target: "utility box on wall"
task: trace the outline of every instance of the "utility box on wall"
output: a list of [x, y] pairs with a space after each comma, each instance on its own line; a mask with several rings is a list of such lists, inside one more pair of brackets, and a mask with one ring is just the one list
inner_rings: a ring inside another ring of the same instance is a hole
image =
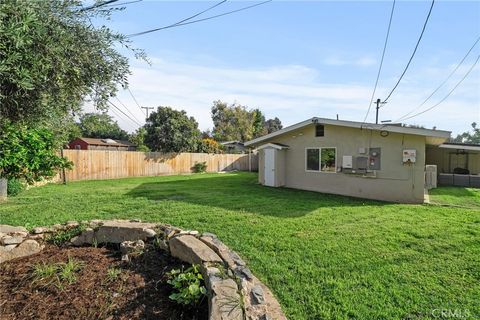
[[342, 167], [345, 168], [349, 168], [349, 169], [353, 168], [353, 157], [351, 156], [343, 156], [342, 163]]
[[414, 149], [406, 149], [404, 150], [403, 151], [403, 162], [404, 164], [409, 163], [415, 163], [416, 161], [416, 150]]
[[380, 170], [381, 168], [381, 148], [370, 148], [369, 151], [369, 169], [372, 170]]

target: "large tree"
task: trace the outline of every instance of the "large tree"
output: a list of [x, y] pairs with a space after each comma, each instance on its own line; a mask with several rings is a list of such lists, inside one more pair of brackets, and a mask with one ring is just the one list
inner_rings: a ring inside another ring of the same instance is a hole
[[219, 100], [214, 101], [211, 111], [214, 127], [212, 131], [213, 137], [218, 141], [229, 141], [233, 140], [244, 141], [251, 140], [254, 136], [254, 126], [255, 118], [254, 114], [245, 107], [236, 103], [229, 105], [226, 103]]
[[477, 127], [477, 124], [478, 123], [474, 122], [471, 124], [472, 128], [472, 132], [467, 131], [461, 134], [457, 135], [457, 137], [453, 140], [454, 142], [463, 143], [467, 143], [480, 144], [480, 127]]
[[283, 127], [281, 122], [279, 118], [275, 117], [274, 119], [269, 119], [266, 121], [265, 121], [264, 125], [268, 134], [282, 129]]
[[145, 138], [145, 143], [152, 151], [169, 152], [196, 152], [201, 134], [196, 121], [193, 117], [189, 117], [184, 110], [180, 111], [175, 110], [169, 107], [165, 107], [159, 106], [156, 111], [150, 114], [144, 127], [146, 131]]
[[129, 137], [128, 133], [120, 128], [116, 120], [115, 122], [112, 117], [106, 113], [86, 113], [80, 117], [78, 125], [81, 131], [82, 137], [99, 138], [107, 138], [123, 140], [127, 140]]
[[104, 26], [96, 27], [91, 24], [91, 18], [108, 17], [111, 10], [101, 6], [93, 6], [87, 9], [82, 9], [82, 0], [54, 0], [42, 1], [2, 0], [0, 6], [0, 118], [9, 120], [13, 123], [21, 123], [31, 126], [47, 125], [54, 127], [63, 124], [66, 116], [70, 116], [79, 111], [84, 100], [87, 96], [101, 109], [106, 107], [107, 99], [115, 93], [119, 85], [126, 86], [129, 72], [127, 60], [117, 50], [115, 44], [129, 45], [125, 37]]

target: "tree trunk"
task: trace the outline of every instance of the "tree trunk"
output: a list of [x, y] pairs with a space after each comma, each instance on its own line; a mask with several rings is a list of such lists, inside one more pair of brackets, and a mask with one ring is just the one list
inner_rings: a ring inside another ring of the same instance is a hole
[[4, 178], [0, 178], [0, 202], [8, 200], [7, 199], [7, 182], [8, 180]]

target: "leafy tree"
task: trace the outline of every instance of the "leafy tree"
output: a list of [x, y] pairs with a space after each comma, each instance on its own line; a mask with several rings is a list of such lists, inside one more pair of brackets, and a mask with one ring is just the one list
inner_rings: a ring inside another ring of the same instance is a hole
[[139, 127], [136, 132], [130, 135], [128, 140], [133, 143], [137, 146], [137, 151], [147, 152], [151, 150], [145, 145], [145, 141], [146, 131], [144, 127]]
[[0, 133], [0, 177], [8, 179], [24, 179], [30, 183], [45, 178], [53, 177], [59, 169], [71, 167], [71, 163], [66, 159], [58, 156], [58, 145], [55, 140], [54, 136], [50, 130], [42, 128], [28, 128], [22, 125], [16, 125], [5, 122]]
[[283, 127], [281, 122], [279, 118], [275, 117], [274, 119], [268, 119], [264, 124], [265, 127], [268, 134], [282, 129]]
[[129, 137], [128, 133], [120, 128], [116, 120], [115, 122], [112, 117], [106, 113], [86, 113], [80, 117], [79, 123], [78, 125], [81, 131], [81, 135], [84, 137], [97, 138], [107, 138], [123, 140], [127, 140]]
[[150, 114], [144, 127], [146, 131], [145, 139], [145, 143], [152, 151], [169, 152], [196, 152], [201, 130], [198, 129], [198, 124], [193, 117], [188, 117], [184, 110], [180, 111], [175, 110], [169, 107], [165, 107], [159, 106], [156, 111]]
[[477, 123], [473, 122], [471, 125], [473, 130], [472, 131], [472, 132], [467, 131], [461, 134], [457, 135], [457, 136], [453, 141], [453, 142], [462, 143], [467, 143], [480, 144], [480, 127], [477, 127]]
[[251, 140], [254, 136], [254, 124], [255, 118], [253, 112], [251, 112], [244, 106], [235, 103], [230, 105], [217, 99], [213, 104], [211, 112], [212, 112], [212, 118], [214, 125], [212, 132], [214, 138], [218, 141], [226, 141], [235, 140], [244, 141]]
[[[100, 7], [88, 10], [82, 10], [82, 0], [53, 0], [43, 1], [1, 0], [0, 9], [0, 118], [33, 126], [49, 125], [53, 127], [64, 122], [55, 121], [78, 112], [85, 97], [89, 96], [98, 108], [106, 108], [106, 102], [117, 90], [118, 85], [126, 86], [129, 72], [127, 59], [117, 51], [115, 44], [130, 46], [124, 35], [116, 33], [104, 26], [96, 27], [91, 24], [90, 18], [108, 18], [113, 8]], [[134, 50], [138, 56], [143, 56], [143, 52]]]
[[199, 141], [198, 148], [198, 152], [203, 153], [211, 153], [216, 154], [223, 153], [224, 149], [222, 145], [213, 139], [209, 138], [204, 138]]
[[262, 136], [266, 134], [267, 134], [267, 129], [265, 126], [265, 117], [262, 112], [258, 109], [255, 109], [252, 111], [254, 120], [253, 125], [253, 136], [254, 138]]

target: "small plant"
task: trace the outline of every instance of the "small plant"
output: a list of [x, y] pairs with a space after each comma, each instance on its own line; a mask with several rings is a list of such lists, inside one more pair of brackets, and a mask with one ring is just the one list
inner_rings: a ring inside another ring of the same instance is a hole
[[42, 262], [43, 263], [38, 263], [33, 266], [32, 276], [33, 280], [32, 279], [32, 284], [40, 282], [46, 282], [46, 285], [48, 285], [54, 281], [57, 271], [57, 265], [52, 263], [48, 263]]
[[92, 243], [92, 244], [94, 248], [98, 248], [98, 244], [99, 244], [97, 239], [95, 238], [93, 238]]
[[10, 178], [12, 179], [8, 179], [7, 186], [7, 194], [10, 196], [15, 196], [22, 192], [25, 188], [25, 186], [20, 180], [15, 178]]
[[65, 243], [69, 241], [74, 237], [82, 233], [86, 228], [86, 226], [82, 224], [78, 225], [80, 226], [75, 227], [65, 230], [61, 230], [50, 235], [47, 240], [48, 241], [58, 246], [60, 246]]
[[108, 282], [112, 282], [117, 279], [120, 275], [122, 271], [121, 269], [115, 268], [110, 268], [107, 270], [106, 281]]
[[202, 173], [206, 172], [207, 166], [206, 162], [195, 162], [195, 163], [192, 169], [194, 173]]
[[76, 281], [76, 273], [82, 269], [84, 265], [84, 262], [73, 259], [69, 257], [67, 263], [38, 263], [33, 266], [32, 277], [33, 278], [32, 283], [33, 284], [39, 283], [46, 287], [54, 283], [58, 289], [64, 289], [64, 282], [66, 282], [70, 285]]
[[61, 281], [65, 281], [69, 283], [67, 284], [71, 284], [76, 281], [76, 277], [75, 273], [81, 270], [84, 266], [84, 262], [73, 259], [69, 257], [67, 263], [60, 263], [58, 266], [58, 275]]
[[206, 289], [203, 283], [203, 277], [199, 270], [199, 266], [195, 264], [183, 271], [178, 269], [174, 269], [167, 273], [169, 280], [166, 282], [174, 288], [175, 292], [168, 297], [179, 304], [186, 305], [196, 305], [200, 303], [206, 295]]

